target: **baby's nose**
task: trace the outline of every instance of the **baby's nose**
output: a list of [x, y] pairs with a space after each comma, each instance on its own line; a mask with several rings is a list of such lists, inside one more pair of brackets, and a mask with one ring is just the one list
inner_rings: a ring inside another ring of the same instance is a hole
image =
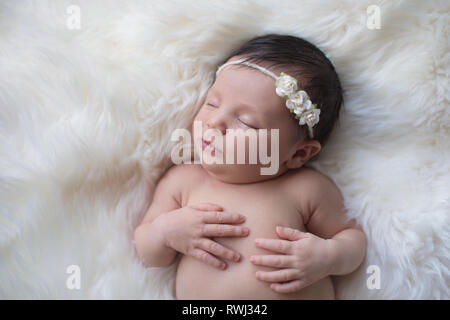
[[226, 126], [224, 122], [216, 119], [209, 119], [206, 123], [207, 129], [213, 129], [217, 130], [223, 135], [225, 135], [226, 131]]

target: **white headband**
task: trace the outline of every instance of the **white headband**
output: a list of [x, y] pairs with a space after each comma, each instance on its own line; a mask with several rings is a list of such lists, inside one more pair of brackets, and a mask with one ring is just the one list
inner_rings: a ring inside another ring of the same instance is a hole
[[319, 122], [320, 109], [318, 109], [316, 104], [312, 104], [311, 100], [306, 92], [298, 89], [298, 85], [296, 79], [282, 72], [279, 77], [270, 71], [256, 64], [255, 64], [242, 59], [228, 62], [220, 66], [216, 72], [216, 77], [223, 68], [229, 65], [238, 64], [242, 64], [259, 70], [269, 76], [275, 79], [276, 94], [286, 99], [286, 106], [290, 111], [291, 113], [295, 113], [295, 118], [299, 120], [299, 125], [308, 125], [309, 135], [312, 140], [313, 136], [313, 126]]

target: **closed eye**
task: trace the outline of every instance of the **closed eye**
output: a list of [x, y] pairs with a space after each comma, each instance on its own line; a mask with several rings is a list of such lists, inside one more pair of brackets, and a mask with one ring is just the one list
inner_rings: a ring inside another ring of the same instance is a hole
[[[239, 122], [245, 126], [252, 129], [257, 129], [255, 130], [259, 129], [255, 127], [250, 125], [243, 121], [238, 118], [237, 121], [238, 119], [238, 123]], [[205, 104], [208, 106], [214, 108], [220, 108], [216, 106], [208, 102], [208, 103]]]
[[257, 128], [252, 126], [246, 123], [239, 119], [238, 120], [238, 121], [246, 126], [246, 127], [254, 129], [259, 129]]

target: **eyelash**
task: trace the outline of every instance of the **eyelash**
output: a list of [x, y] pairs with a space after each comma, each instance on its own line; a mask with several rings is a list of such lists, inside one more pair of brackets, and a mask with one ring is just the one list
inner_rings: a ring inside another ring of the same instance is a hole
[[[249, 128], [256, 129], [257, 129], [259, 128], [253, 127], [245, 123], [239, 119], [238, 120], [239, 122], [243, 124]], [[209, 103], [207, 103], [207, 105], [214, 108], [219, 108]]]

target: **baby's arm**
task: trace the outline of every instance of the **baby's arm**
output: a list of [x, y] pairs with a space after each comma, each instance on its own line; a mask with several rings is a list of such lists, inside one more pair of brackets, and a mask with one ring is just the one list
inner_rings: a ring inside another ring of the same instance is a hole
[[[288, 180], [293, 183], [286, 184], [286, 192], [291, 193], [297, 203], [299, 212], [302, 216], [302, 220], [308, 232], [304, 232], [292, 228], [277, 226], [275, 231], [280, 239], [255, 239], [255, 246], [271, 251], [276, 254], [251, 256], [250, 260], [253, 264], [277, 269], [273, 271], [256, 271], [256, 279], [271, 283], [270, 287], [275, 291], [281, 293], [296, 292], [330, 275], [343, 275], [354, 271], [361, 263], [365, 255], [366, 241], [364, 233], [353, 221], [348, 221], [340, 192], [334, 183], [326, 177], [314, 171], [304, 171], [299, 178]], [[299, 184], [300, 178], [303, 185]]]
[[182, 195], [196, 183], [201, 183], [202, 179], [189, 165], [178, 165], [169, 169], [157, 185], [151, 205], [143, 220], [136, 230], [134, 236], [138, 254], [145, 266], [161, 267], [168, 266], [173, 263], [178, 252], [195, 258], [205, 263], [220, 269], [224, 269], [228, 266], [224, 259], [236, 262], [240, 261], [240, 254], [211, 239], [217, 237], [246, 237], [249, 232], [248, 228], [238, 225], [245, 222], [245, 217], [240, 214], [225, 211], [220, 205], [205, 202], [182, 207]]
[[329, 249], [327, 255], [330, 275], [344, 275], [353, 272], [360, 265], [364, 258], [366, 249], [366, 238], [361, 228], [357, 225], [355, 221], [347, 218], [346, 212], [340, 191], [334, 183], [326, 177], [323, 176], [311, 183], [309, 204], [311, 212], [306, 223], [306, 227], [309, 232], [324, 239], [329, 239]]
[[173, 167], [168, 170], [158, 182], [153, 197], [151, 204], [140, 225], [136, 229], [134, 233], [134, 237], [136, 245], [136, 250], [144, 265], [149, 266], [168, 266], [174, 262], [177, 252], [166, 245], [164, 236], [161, 227], [155, 219], [160, 215], [177, 209], [181, 207], [181, 192], [177, 187], [175, 176], [177, 168]]

